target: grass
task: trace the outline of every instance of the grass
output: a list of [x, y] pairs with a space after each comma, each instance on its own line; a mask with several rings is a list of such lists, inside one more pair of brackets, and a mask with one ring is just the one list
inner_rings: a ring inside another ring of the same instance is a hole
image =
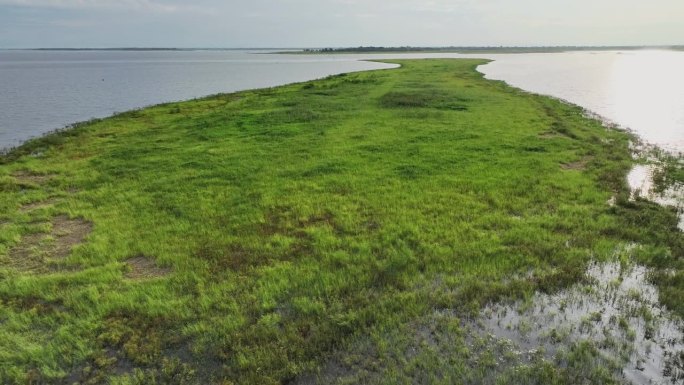
[[[580, 280], [590, 259], [607, 260], [625, 243], [640, 243], [637, 260], [661, 270], [661, 300], [683, 316], [683, 241], [674, 212], [644, 201], [630, 202], [624, 178], [632, 163], [627, 133], [604, 128], [600, 122], [586, 118], [580, 108], [483, 79], [475, 70], [481, 60], [403, 60], [399, 69], [341, 75], [305, 83], [161, 105], [79, 125], [70, 130], [34, 140], [2, 157], [0, 168], [0, 383], [254, 384], [315, 383], [317, 372], [346, 374], [351, 368], [384, 374], [384, 383], [453, 383], [452, 379], [475, 378], [488, 367], [473, 363], [462, 324], [431, 322], [434, 312], [441, 309], [468, 320], [490, 301], [527, 298], [537, 290], [551, 292]], [[545, 361], [500, 376], [504, 379], [574, 384], [578, 374]], [[589, 346], [578, 346], [569, 362], [589, 367], [594, 382], [608, 378]], [[445, 329], [453, 342], [447, 352], [435, 351], [429, 343], [412, 345], [426, 327]], [[415, 354], [390, 347], [395, 340], [415, 348]], [[616, 206], [605, 203], [615, 195]]]

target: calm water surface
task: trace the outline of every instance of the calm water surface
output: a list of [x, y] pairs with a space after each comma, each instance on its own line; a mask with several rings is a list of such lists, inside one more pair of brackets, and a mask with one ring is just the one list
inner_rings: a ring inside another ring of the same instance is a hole
[[684, 151], [684, 51], [638, 51], [614, 52], [575, 52], [551, 54], [532, 54], [500, 56], [493, 62], [480, 68], [487, 78], [503, 80], [512, 85], [533, 92], [555, 96], [581, 106], [625, 128], [632, 130], [647, 142], [676, 153]]
[[643, 50], [639, 51], [613, 51], [517, 54], [484, 54], [472, 55], [450, 54], [418, 54], [344, 55], [347, 59], [419, 58], [486, 58], [494, 61], [477, 69], [489, 79], [502, 80], [513, 86], [532, 92], [553, 96], [581, 106], [618, 125], [634, 132], [645, 141], [675, 153], [684, 152], [684, 51]]
[[[646, 142], [674, 153], [684, 154], [684, 52], [643, 50], [620, 52], [575, 52], [555, 54], [540, 54], [512, 55], [497, 58], [494, 62], [479, 68], [488, 78], [502, 80], [510, 84], [526, 90], [558, 97], [579, 105], [635, 133]], [[684, 185], [678, 184], [656, 193], [652, 179], [656, 165], [636, 165], [626, 178], [635, 196], [639, 195], [664, 205], [677, 207], [680, 213], [679, 228], [684, 231]]]
[[314, 79], [338, 73], [394, 67], [386, 64], [365, 62], [339, 57], [251, 54], [245, 51], [6, 51], [0, 51], [0, 149], [15, 146], [30, 138], [73, 123], [162, 102], [183, 100], [218, 93], [273, 86]]
[[[441, 54], [419, 55], [423, 57], [480, 57], [494, 60], [478, 68], [489, 79], [502, 80], [518, 88], [563, 99], [583, 107], [609, 121], [634, 132], [645, 142], [659, 147], [673, 153], [684, 153], [684, 51], [668, 51], [642, 50], [638, 51], [623, 51], [575, 52], [536, 54], [463, 55], [453, 54]], [[634, 167], [627, 179], [633, 193], [662, 204], [677, 207], [680, 213], [679, 227], [684, 231], [684, 185], [677, 184], [660, 193], [654, 192], [652, 178], [656, 165], [640, 165]], [[375, 55], [351, 56], [358, 58], [411, 58], [417, 55], [404, 54], [400, 55]]]
[[0, 148], [16, 145], [29, 138], [75, 122], [157, 103], [187, 99], [217, 93], [272, 86], [318, 78], [337, 73], [391, 67], [383, 64], [358, 61], [365, 59], [434, 57], [440, 58], [484, 57], [495, 61], [478, 68], [487, 78], [501, 80], [520, 88], [565, 99], [635, 132], [646, 141], [673, 152], [684, 152], [684, 52], [666, 51], [582, 52], [537, 54], [471, 55], [449, 54], [317, 55], [268, 55], [239, 51], [174, 51], [156, 52], [100, 51], [64, 52], [56, 51], [0, 51]]

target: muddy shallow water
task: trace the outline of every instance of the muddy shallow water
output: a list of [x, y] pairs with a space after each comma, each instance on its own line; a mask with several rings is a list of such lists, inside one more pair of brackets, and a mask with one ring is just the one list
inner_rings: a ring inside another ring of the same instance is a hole
[[598, 365], [613, 368], [615, 377], [632, 384], [684, 384], [684, 322], [673, 317], [658, 302], [658, 289], [646, 280], [650, 271], [642, 266], [612, 262], [591, 264], [587, 272], [587, 283], [578, 284], [553, 295], [538, 293], [526, 301], [512, 304], [493, 304], [486, 307], [475, 327], [482, 335], [510, 343], [510, 350], [521, 357], [522, 361], [535, 356], [554, 361], [561, 365], [567, 365], [570, 351], [579, 344], [588, 343], [599, 351]]

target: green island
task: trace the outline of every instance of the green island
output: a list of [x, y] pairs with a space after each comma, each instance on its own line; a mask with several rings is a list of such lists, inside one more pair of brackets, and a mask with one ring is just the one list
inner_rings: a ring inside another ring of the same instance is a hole
[[[0, 165], [0, 384], [462, 384], [493, 383], [540, 384], [621, 383], [618, 358], [606, 357], [592, 340], [572, 342], [558, 360], [520, 358], [498, 345], [487, 345], [470, 326], [488, 304], [524, 301], [538, 293], [556, 293], [583, 280], [590, 263], [612, 261], [648, 266], [650, 282], [658, 286], [661, 301], [675, 317], [684, 316], [684, 240], [675, 211], [631, 196], [625, 180], [632, 163], [629, 133], [605, 127], [578, 107], [484, 79], [475, 69], [485, 60], [395, 60], [400, 68], [339, 75], [308, 82], [155, 106], [81, 124], [29, 142], [2, 156]], [[628, 340], [635, 333], [620, 319]]]

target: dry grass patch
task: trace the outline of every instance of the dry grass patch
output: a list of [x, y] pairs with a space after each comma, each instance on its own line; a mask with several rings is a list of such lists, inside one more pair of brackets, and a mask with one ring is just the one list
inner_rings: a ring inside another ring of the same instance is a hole
[[17, 180], [21, 184], [44, 184], [55, 176], [54, 174], [38, 174], [28, 171], [18, 171], [11, 174], [11, 176]]
[[47, 235], [46, 233], [32, 233], [23, 236], [18, 244], [10, 250], [9, 254], [10, 266], [25, 271], [30, 271], [39, 272], [43, 270], [45, 266], [42, 255], [45, 247]]
[[92, 232], [93, 224], [80, 218], [70, 219], [66, 215], [62, 215], [57, 217], [53, 220], [52, 235], [55, 239], [53, 247], [50, 254], [51, 257], [62, 258], [68, 256], [74, 246], [83, 243], [86, 237]]
[[561, 164], [561, 168], [564, 170], [577, 170], [581, 171], [586, 169], [588, 164], [592, 159], [592, 157], [584, 157], [578, 161], [566, 163]]
[[141, 255], [136, 257], [131, 258], [125, 261], [125, 277], [129, 279], [138, 280], [148, 279], [166, 276], [172, 272], [171, 268], [158, 266], [153, 259]]
[[555, 132], [551, 132], [547, 131], [540, 134], [539, 135], [540, 138], [545, 139], [550, 139], [562, 137], [564, 135], [561, 135]]
[[75, 219], [70, 219], [66, 216], [63, 215], [53, 218], [51, 233], [32, 233], [23, 236], [18, 244], [9, 251], [10, 265], [23, 271], [42, 272], [50, 271], [46, 262], [50, 259], [58, 259], [67, 257], [76, 245], [83, 243], [92, 230], [92, 223], [79, 218]]

